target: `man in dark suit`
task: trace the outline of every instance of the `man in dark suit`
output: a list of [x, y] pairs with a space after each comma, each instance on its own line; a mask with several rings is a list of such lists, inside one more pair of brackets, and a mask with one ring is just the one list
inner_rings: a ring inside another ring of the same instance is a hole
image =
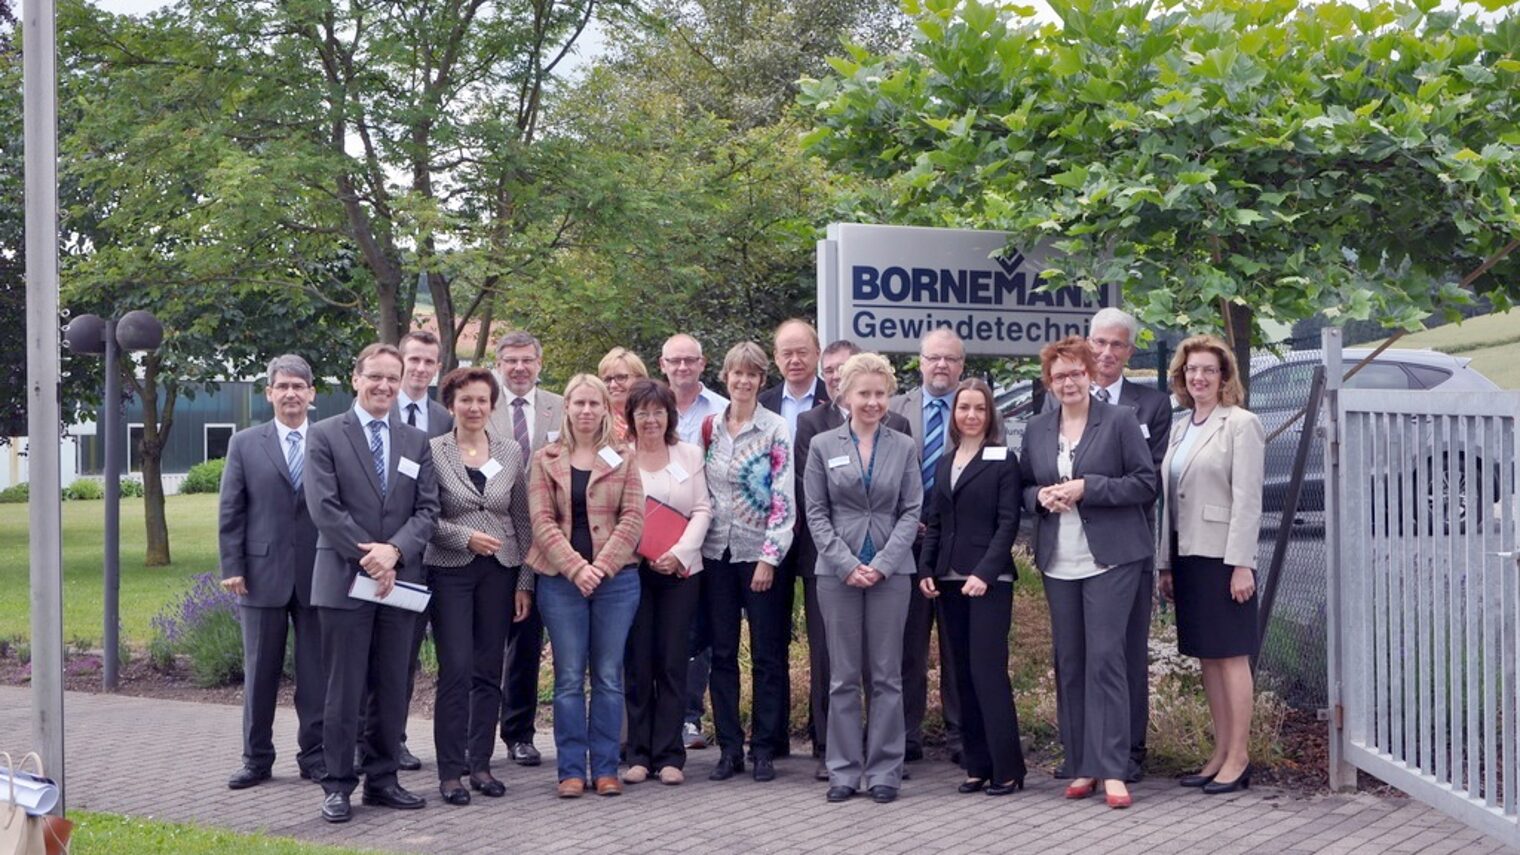
[[[417, 619], [416, 612], [351, 597], [348, 592], [361, 572], [374, 580], [381, 600], [392, 592], [397, 581], [425, 583], [422, 556], [440, 509], [428, 437], [405, 423], [391, 410], [404, 373], [401, 354], [393, 345], [373, 343], [358, 354], [352, 378], [357, 398], [352, 409], [313, 426], [303, 475], [307, 504], [319, 534], [313, 573], [312, 601], [320, 609], [326, 684], [323, 737], [325, 766], [323, 818], [334, 823], [351, 819], [349, 797], [363, 771], [365, 803], [404, 809], [422, 808], [426, 801], [402, 788], [396, 778], [401, 733], [405, 726], [408, 662]], [[355, 745], [363, 739], [363, 769], [354, 768]], [[358, 732], [359, 709], [369, 691], [363, 734]]]
[[[782, 322], [775, 331], [773, 357], [783, 381], [762, 391], [758, 397], [759, 404], [783, 417], [787, 422], [791, 437], [795, 440], [800, 416], [816, 408], [827, 406], [831, 400], [827, 385], [818, 375], [820, 343], [816, 329], [806, 320], [795, 318]], [[776, 584], [782, 588], [788, 627], [784, 637], [787, 662], [793, 634], [790, 625], [794, 605], [798, 551], [795, 544], [777, 567]], [[781, 732], [771, 735], [773, 757], [790, 756], [789, 717], [782, 717]], [[785, 697], [790, 697], [790, 676], [783, 668], [781, 682]], [[798, 533], [807, 528], [799, 501], [796, 529]], [[794, 468], [805, 464], [805, 457], [795, 457]], [[796, 481], [802, 481], [800, 471]]]
[[[830, 671], [825, 623], [818, 604], [816, 571], [817, 549], [809, 529], [804, 520], [798, 527], [791, 554], [795, 572], [803, 582], [805, 623], [809, 647], [809, 731], [813, 746], [813, 756], [819, 761], [814, 778], [825, 782], [829, 777], [824, 760], [825, 755]], [[805, 507], [804, 475], [809, 451], [814, 436], [843, 425], [848, 413], [837, 402], [840, 368], [849, 357], [859, 352], [858, 346], [850, 340], [842, 339], [830, 343], [821, 355], [822, 373], [829, 402], [799, 415], [794, 439], [796, 500], [799, 508]], [[889, 411], [883, 419], [887, 427], [911, 435], [911, 429], [905, 417]]]
[[230, 789], [246, 789], [270, 778], [274, 754], [272, 726], [290, 629], [294, 630], [295, 702], [298, 718], [297, 761], [302, 779], [320, 780], [324, 774], [322, 743], [324, 691], [320, 624], [311, 600], [312, 571], [317, 535], [301, 490], [308, 428], [307, 411], [315, 397], [313, 373], [304, 358], [287, 354], [270, 361], [265, 395], [274, 409], [275, 419], [235, 434], [230, 442], [220, 486], [219, 546], [222, 587], [238, 597], [244, 654], [243, 766], [227, 781]]
[[[920, 444], [920, 457], [925, 495], [931, 495], [938, 461], [949, 449], [950, 406], [965, 366], [965, 344], [950, 327], [940, 327], [926, 334], [920, 342], [921, 387], [893, 398], [888, 407], [906, 418]], [[915, 586], [911, 595], [908, 623], [904, 636], [903, 675], [907, 736], [906, 759], [911, 761], [923, 758], [922, 722], [927, 707], [930, 636], [939, 625], [940, 699], [952, 762], [960, 763], [959, 726], [959, 703], [954, 669], [949, 659], [951, 649], [938, 616], [938, 606]]]
[[[437, 374], [441, 349], [437, 336], [429, 330], [414, 330], [402, 337], [399, 346], [403, 361], [402, 385], [392, 410], [408, 425], [423, 431], [430, 439], [452, 430], [452, 417], [442, 405], [429, 396], [428, 391]], [[416, 631], [414, 635], [407, 686], [408, 710], [413, 696], [421, 646], [426, 635], [427, 619], [425, 615], [418, 615]], [[408, 750], [406, 735], [403, 729], [398, 763], [401, 770], [421, 769], [421, 761]]]
[[[1090, 325], [1087, 342], [1095, 358], [1097, 373], [1092, 382], [1092, 395], [1100, 401], [1129, 408], [1136, 415], [1158, 472], [1167, 450], [1172, 412], [1171, 400], [1168, 391], [1126, 381], [1124, 372], [1133, 353], [1140, 324], [1135, 317], [1118, 308], [1106, 307], [1096, 313]], [[1126, 627], [1126, 649], [1142, 654], [1129, 657], [1127, 678], [1131, 710], [1130, 765], [1126, 780], [1131, 783], [1141, 780], [1147, 754], [1146, 741], [1149, 714], [1148, 643], [1155, 593], [1154, 557], [1142, 567], [1135, 602]], [[1156, 506], [1152, 502], [1146, 514], [1153, 534], [1156, 524]], [[1047, 393], [1043, 409], [1048, 411], [1059, 407], [1055, 395]], [[1070, 777], [1063, 766], [1057, 773], [1057, 777]]]

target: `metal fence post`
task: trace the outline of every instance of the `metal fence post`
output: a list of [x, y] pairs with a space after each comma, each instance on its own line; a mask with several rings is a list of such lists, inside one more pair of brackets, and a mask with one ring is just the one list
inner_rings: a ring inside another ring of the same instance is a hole
[[1354, 790], [1357, 782], [1356, 770], [1345, 758], [1345, 714], [1343, 700], [1344, 605], [1342, 601], [1342, 584], [1344, 571], [1342, 522], [1345, 518], [1344, 493], [1342, 481], [1340, 393], [1343, 375], [1341, 329], [1327, 326], [1321, 333], [1324, 358], [1326, 421], [1324, 481], [1326, 547], [1327, 686], [1328, 700], [1328, 775], [1330, 788], [1334, 791]]

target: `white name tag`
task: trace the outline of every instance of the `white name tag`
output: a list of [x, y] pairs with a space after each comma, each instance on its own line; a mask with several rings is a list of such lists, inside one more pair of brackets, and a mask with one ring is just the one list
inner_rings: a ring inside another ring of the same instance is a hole
[[850, 459], [847, 455], [832, 458], [827, 461], [827, 467], [830, 469], [838, 468], [850, 464]]
[[546, 442], [555, 442], [559, 439], [560, 431], [556, 430], [551, 430], [546, 432]]
[[604, 446], [599, 452], [598, 456], [612, 468], [617, 468], [622, 462], [622, 457], [609, 446]]
[[669, 475], [678, 483], [684, 483], [691, 475], [678, 463], [672, 462], [665, 468]]
[[1149, 439], [1151, 436], [1148, 425], [1142, 424], [1140, 426], [1141, 431], [1144, 438]]
[[420, 467], [418, 463], [404, 456], [399, 458], [397, 467], [399, 474], [409, 477], [415, 480], [418, 476], [420, 472]]
[[496, 459], [490, 458], [480, 468], [481, 472], [488, 481], [501, 472], [505, 468]]
[[1008, 449], [1002, 446], [989, 446], [984, 448], [982, 456], [984, 460], [991, 461], [1007, 461]]

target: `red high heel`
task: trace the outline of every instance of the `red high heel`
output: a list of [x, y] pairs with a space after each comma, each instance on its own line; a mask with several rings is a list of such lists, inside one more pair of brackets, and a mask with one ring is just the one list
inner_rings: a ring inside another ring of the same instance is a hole
[[1124, 809], [1129, 808], [1132, 804], [1132, 797], [1128, 794], [1119, 795], [1113, 794], [1105, 794], [1107, 806], [1114, 809]]
[[1065, 798], [1070, 799], [1083, 799], [1092, 795], [1095, 790], [1095, 782], [1089, 781], [1087, 784], [1075, 783], [1068, 785], [1065, 791]]

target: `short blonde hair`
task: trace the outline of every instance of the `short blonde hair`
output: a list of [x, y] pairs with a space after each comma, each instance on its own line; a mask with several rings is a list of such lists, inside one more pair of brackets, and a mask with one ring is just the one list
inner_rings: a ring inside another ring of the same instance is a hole
[[846, 398], [856, 379], [866, 375], [879, 375], [886, 379], [888, 396], [895, 394], [897, 387], [894, 370], [889, 361], [878, 353], [863, 352], [850, 356], [839, 369], [839, 379], [840, 399]]
[[598, 374], [602, 375], [607, 373], [610, 368], [620, 362], [628, 368], [629, 372], [637, 377], [647, 378], [650, 376], [644, 363], [634, 352], [621, 346], [617, 346], [608, 351], [600, 361], [598, 365]]
[[1220, 372], [1220, 404], [1227, 406], [1240, 406], [1245, 398], [1244, 389], [1239, 379], [1236, 359], [1227, 344], [1216, 336], [1204, 334], [1190, 337], [1180, 344], [1170, 364], [1169, 371], [1171, 389], [1181, 407], [1191, 410], [1195, 405], [1187, 387], [1186, 376], [1186, 362], [1190, 355], [1201, 352], [1213, 353], [1219, 362]]
[[759, 345], [751, 341], [743, 341], [730, 348], [726, 354], [722, 366], [721, 375], [725, 382], [729, 374], [735, 370], [749, 370], [757, 372], [764, 377], [769, 369], [769, 360], [764, 351]]
[[577, 448], [575, 434], [572, 428], [572, 418], [569, 400], [573, 392], [584, 386], [590, 387], [600, 395], [604, 406], [604, 415], [594, 440], [594, 449], [599, 449], [610, 444], [615, 436], [610, 394], [605, 384], [596, 376], [586, 373], [580, 373], [571, 377], [564, 390], [565, 405], [563, 409], [559, 440], [568, 449], [573, 451]]

